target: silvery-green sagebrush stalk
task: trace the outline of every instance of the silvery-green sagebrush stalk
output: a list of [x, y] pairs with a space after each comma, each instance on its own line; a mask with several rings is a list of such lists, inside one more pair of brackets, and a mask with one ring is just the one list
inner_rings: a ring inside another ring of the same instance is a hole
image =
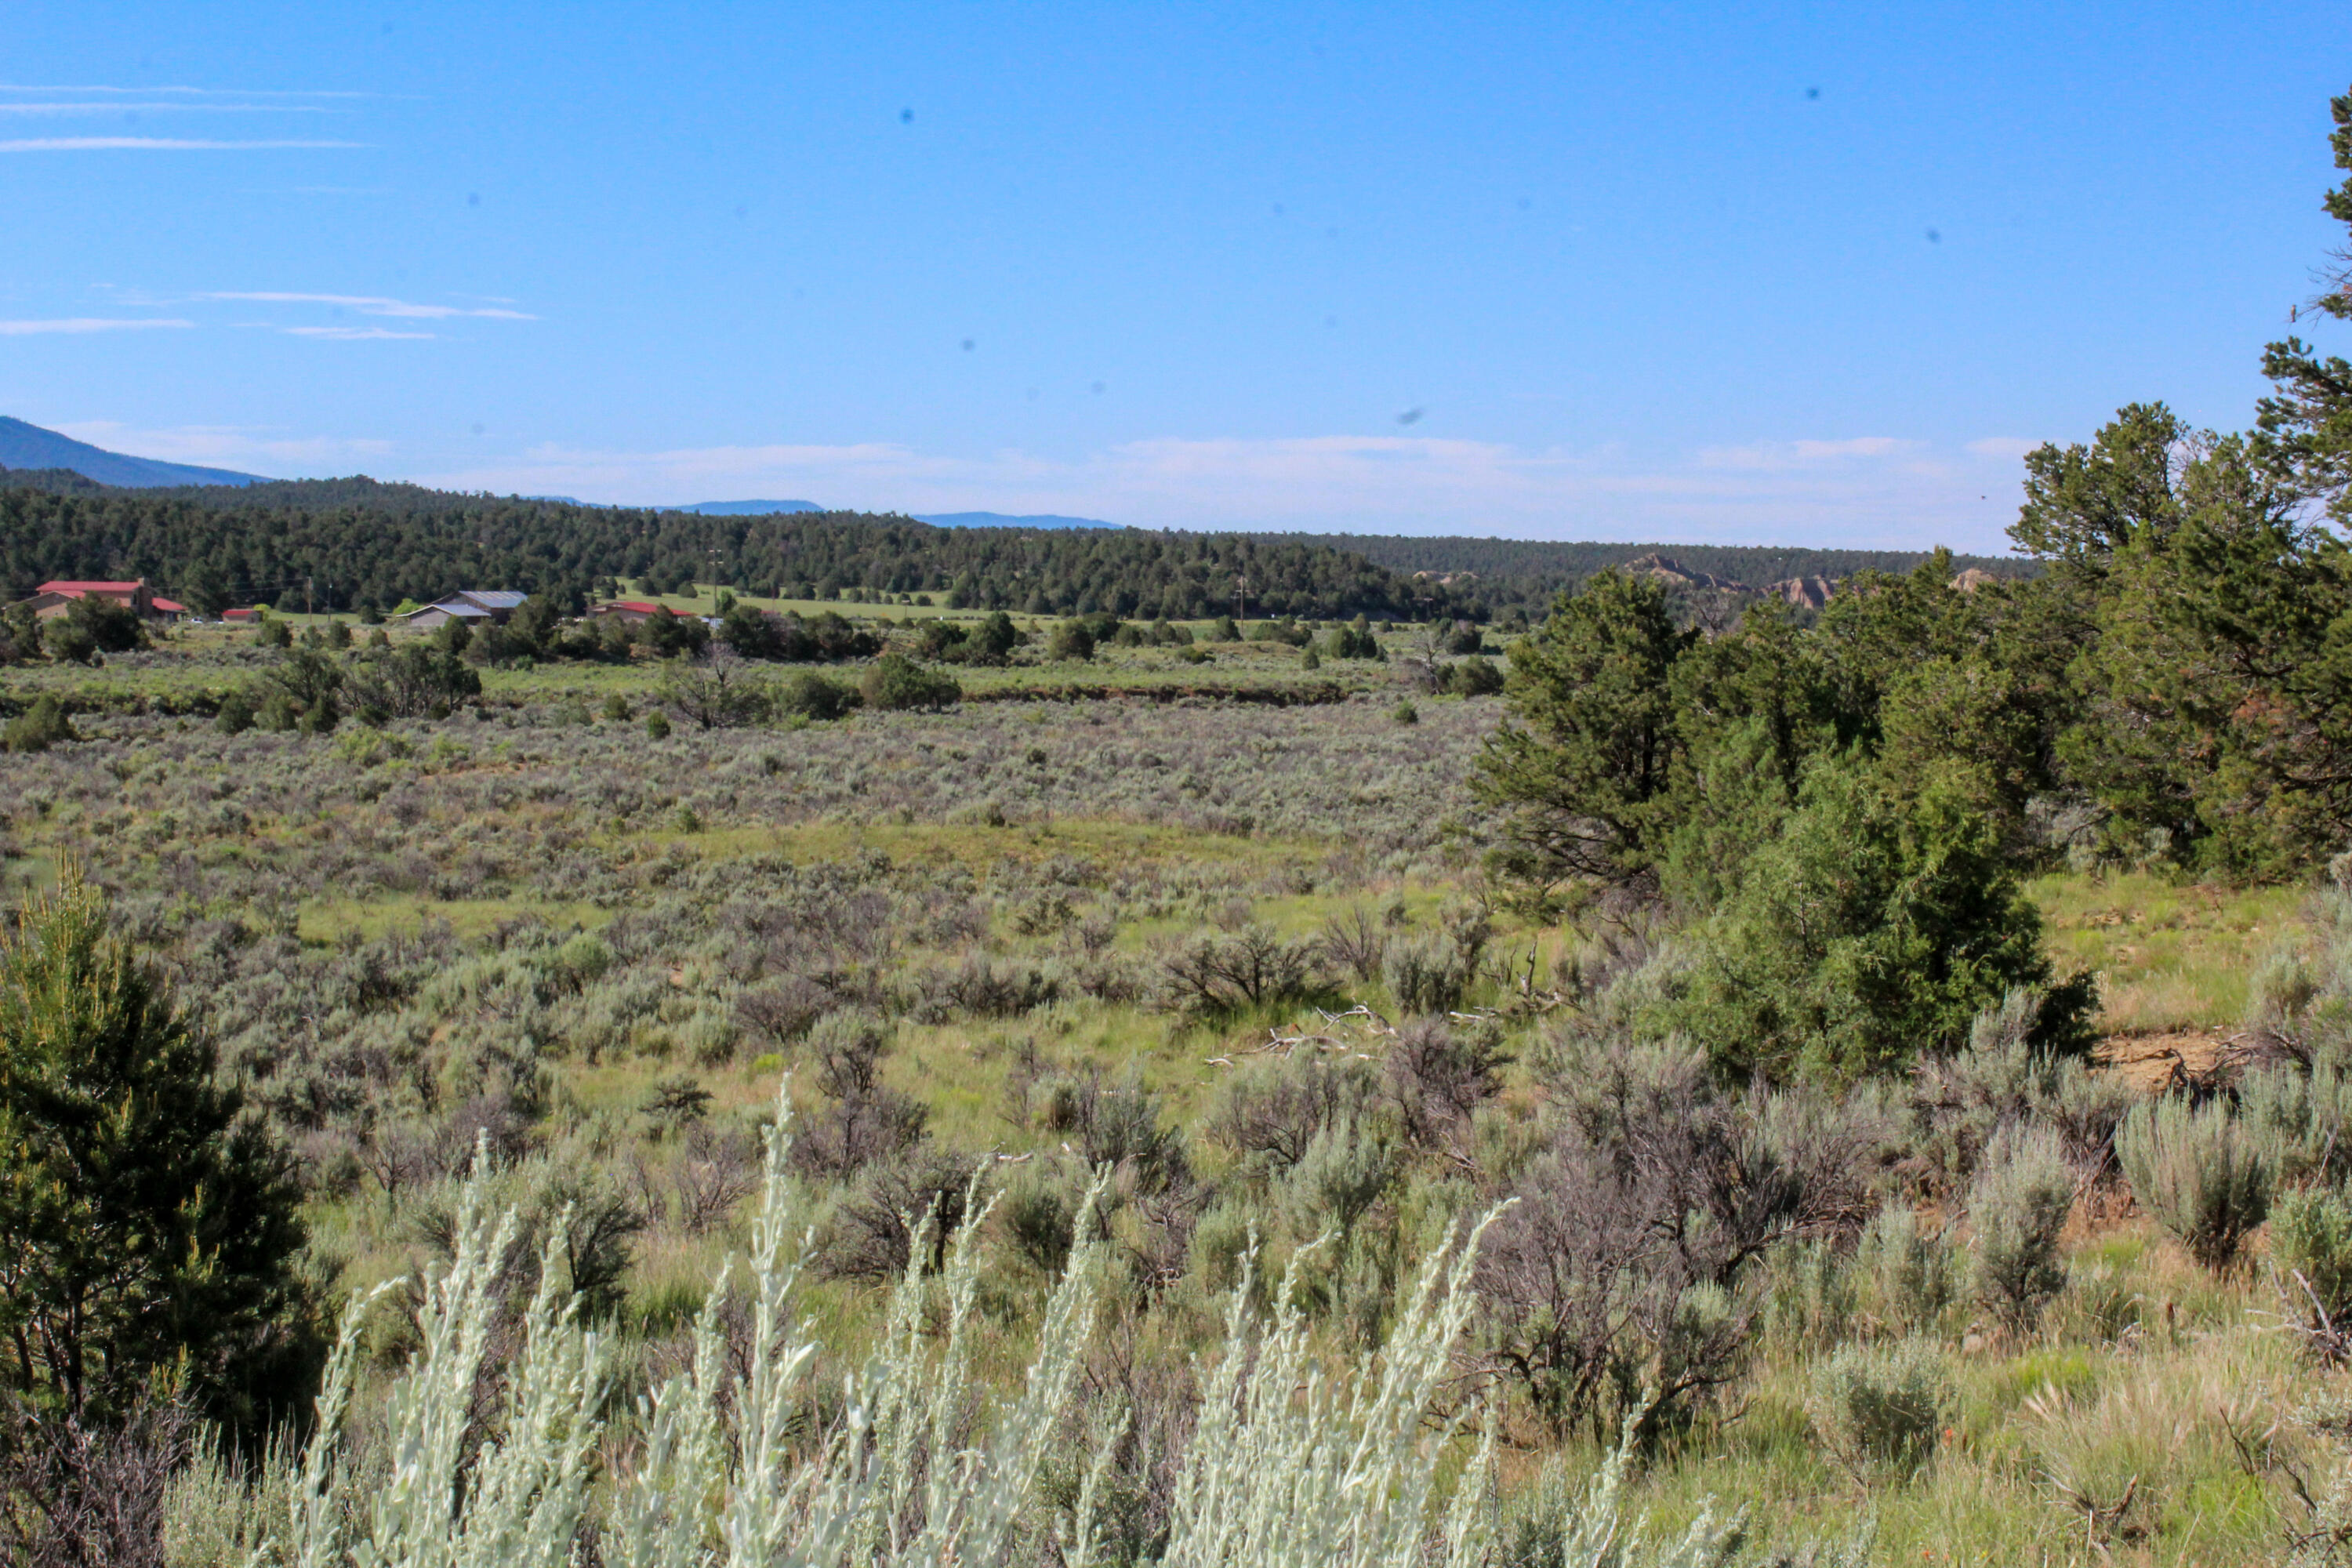
[[[567, 1564], [586, 1508], [606, 1390], [605, 1342], [578, 1321], [578, 1301], [557, 1289], [564, 1227], [560, 1220], [541, 1257], [541, 1285], [522, 1316], [522, 1346], [509, 1369], [501, 1438], [467, 1449], [472, 1395], [494, 1311], [496, 1285], [516, 1233], [511, 1211], [494, 1224], [486, 1212], [487, 1161], [479, 1156], [460, 1205], [451, 1263], [428, 1279], [420, 1321], [423, 1347], [388, 1397], [385, 1415], [390, 1468], [364, 1500], [351, 1498], [336, 1456], [362, 1301], [353, 1305], [338, 1344], [278, 1555], [309, 1568], [534, 1568]], [[348, 1544], [341, 1538], [344, 1519], [363, 1516], [364, 1526]]]
[[[1483, 1223], [1451, 1261], [1441, 1251], [1426, 1262], [1375, 1373], [1362, 1368], [1338, 1387], [1315, 1364], [1307, 1327], [1296, 1303], [1295, 1279], [1286, 1279], [1271, 1331], [1255, 1340], [1245, 1306], [1250, 1282], [1248, 1266], [1229, 1311], [1224, 1353], [1204, 1381], [1202, 1406], [1187, 1460], [1177, 1479], [1166, 1563], [1193, 1568], [1254, 1563], [1349, 1565], [1417, 1562], [1441, 1448], [1422, 1431], [1423, 1418], [1471, 1307], [1466, 1278]], [[1465, 1508], [1450, 1517], [1444, 1563], [1461, 1568], [1483, 1560], [1486, 1535], [1475, 1512]]]
[[[722, 1268], [696, 1322], [693, 1363], [640, 1401], [642, 1440], [632, 1462], [607, 1479], [599, 1550], [614, 1568], [940, 1568], [949, 1564], [1090, 1567], [1097, 1551], [1092, 1512], [1112, 1450], [1099, 1448], [1069, 1518], [1058, 1520], [1040, 1494], [1093, 1332], [1104, 1242], [1077, 1245], [1045, 1311], [1035, 1355], [1020, 1394], [990, 1419], [977, 1412], [969, 1365], [986, 1204], [969, 1202], [937, 1281], [948, 1309], [943, 1347], [925, 1348], [922, 1264], [938, 1233], [926, 1219], [891, 1299], [879, 1350], [848, 1384], [845, 1417], [812, 1449], [794, 1440], [809, 1404], [804, 1381], [815, 1352], [793, 1296], [810, 1235], [785, 1170], [785, 1106], [781, 1093], [748, 1269], [754, 1337], [748, 1373], [729, 1380], [719, 1321], [732, 1268]], [[1179, 1474], [1165, 1563], [1183, 1568], [1485, 1568], [1502, 1560], [1492, 1522], [1492, 1415], [1449, 1500], [1440, 1497], [1445, 1458], [1465, 1440], [1466, 1412], [1431, 1433], [1424, 1421], [1473, 1304], [1468, 1273], [1483, 1226], [1425, 1264], [1383, 1353], [1339, 1375], [1323, 1374], [1291, 1289], [1262, 1335], [1236, 1290], [1223, 1352], [1205, 1374], [1201, 1422]], [[386, 1402], [390, 1475], [362, 1498], [339, 1460], [362, 1299], [347, 1314], [275, 1558], [297, 1568], [568, 1568], [589, 1505], [593, 1458], [605, 1431], [605, 1344], [557, 1289], [558, 1236], [547, 1254], [499, 1415], [469, 1452], [469, 1414], [515, 1220], [488, 1216], [486, 1170], [478, 1164], [461, 1206], [452, 1262], [427, 1283], [419, 1352]], [[1580, 1500], [1560, 1489], [1536, 1527], [1533, 1561], [1567, 1568], [1712, 1568], [1729, 1560], [1739, 1536], [1702, 1520], [1679, 1542], [1654, 1553], [1618, 1518], [1622, 1449]], [[1099, 1182], [1079, 1215], [1077, 1235], [1092, 1237]]]

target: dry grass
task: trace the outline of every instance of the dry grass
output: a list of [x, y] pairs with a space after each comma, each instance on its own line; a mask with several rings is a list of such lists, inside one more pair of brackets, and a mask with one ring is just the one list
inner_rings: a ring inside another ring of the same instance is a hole
[[1933, 1463], [1915, 1478], [1857, 1479], [1822, 1451], [1803, 1411], [1815, 1357], [1790, 1345], [1772, 1346], [1728, 1419], [1707, 1426], [1642, 1480], [1639, 1499], [1669, 1521], [1695, 1512], [1706, 1498], [1741, 1497], [1766, 1534], [1782, 1542], [1837, 1535], [1866, 1515], [1876, 1521], [1876, 1563], [2128, 1564], [2140, 1568], [2200, 1568], [2277, 1562], [2294, 1511], [2274, 1473], [2250, 1473], [2233, 1431], [2259, 1456], [2267, 1439], [2280, 1458], [2313, 1462], [2284, 1431], [2294, 1408], [2345, 1374], [2315, 1369], [2274, 1327], [2273, 1289], [2253, 1271], [2218, 1284], [2137, 1219], [2078, 1245], [2070, 1260], [2078, 1279], [2104, 1271], [2132, 1302], [2133, 1319], [2111, 1339], [2088, 1331], [2063, 1296], [2038, 1332], [2021, 1342], [2003, 1339], [1961, 1307], [1948, 1319], [1941, 1336], [1953, 1373], [1958, 1411]]

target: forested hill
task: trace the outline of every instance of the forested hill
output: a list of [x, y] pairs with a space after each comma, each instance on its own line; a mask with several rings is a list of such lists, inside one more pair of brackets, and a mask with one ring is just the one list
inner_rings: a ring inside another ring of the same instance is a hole
[[1198, 617], [1234, 606], [1236, 576], [1247, 579], [1247, 614], [1337, 617], [1482, 613], [1474, 592], [1433, 591], [1351, 551], [1244, 535], [930, 526], [908, 518], [834, 511], [746, 518], [619, 509], [442, 491], [359, 478], [178, 489], [119, 489], [7, 474], [0, 490], [0, 590], [19, 598], [47, 578], [142, 578], [205, 612], [257, 602], [341, 610], [434, 597], [467, 586], [593, 594], [615, 584], [716, 582], [797, 597], [829, 596], [844, 589], [956, 595], [956, 603], [1047, 614], [1093, 613]]
[[[1452, 584], [1499, 613], [1514, 607], [1537, 612], [1558, 593], [1611, 567], [1662, 556], [1694, 575], [1714, 575], [1759, 590], [1790, 578], [1842, 579], [1864, 571], [1905, 574], [1929, 558], [1925, 552], [1531, 541], [1465, 537], [1416, 537], [1290, 533], [1258, 536], [1271, 541], [1360, 554], [1375, 564], [1408, 576], [1423, 573], [1435, 578], [1470, 574], [1475, 581]], [[1955, 556], [1955, 572], [1975, 568], [1998, 576], [2030, 576], [2035, 564], [2016, 557]]]

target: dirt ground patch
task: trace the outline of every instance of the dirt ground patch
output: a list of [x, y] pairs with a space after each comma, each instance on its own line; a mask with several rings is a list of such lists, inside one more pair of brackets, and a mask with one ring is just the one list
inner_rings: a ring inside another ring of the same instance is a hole
[[2123, 1034], [2107, 1037], [2093, 1050], [2093, 1060], [2102, 1068], [2120, 1076], [2144, 1092], [2156, 1095], [2170, 1088], [2210, 1081], [2241, 1059], [2245, 1040], [2238, 1032], [2214, 1028], [2199, 1031], [2168, 1031]]

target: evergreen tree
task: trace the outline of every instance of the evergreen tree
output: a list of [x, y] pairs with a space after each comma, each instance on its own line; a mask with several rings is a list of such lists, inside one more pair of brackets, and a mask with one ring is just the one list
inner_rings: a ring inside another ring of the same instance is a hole
[[1752, 853], [1720, 909], [1692, 934], [1690, 969], [1648, 1020], [1659, 1034], [1679, 1031], [1703, 1045], [1728, 1076], [1802, 1074], [1845, 1080], [1906, 1065], [1917, 1053], [1964, 1046], [1974, 1016], [2015, 987], [2043, 987], [2051, 978], [2037, 912], [2005, 858], [1997, 826], [1948, 774], [1906, 798], [1888, 791], [1862, 757], [1822, 755], [1806, 766], [1798, 805]]
[[1473, 786], [1481, 802], [1500, 811], [1497, 869], [1549, 897], [1572, 884], [1641, 885], [1653, 877], [1664, 801], [1673, 778], [1678, 732], [1670, 681], [1675, 663], [1696, 639], [1675, 626], [1661, 584], [1611, 570], [1591, 579], [1578, 595], [1561, 596], [1543, 627], [1511, 647], [1506, 685], [1512, 717], [1488, 740]]
[[[2352, 524], [2352, 364], [2340, 355], [2324, 355], [2296, 336], [2268, 346], [2263, 367], [2276, 391], [2260, 404], [2259, 423], [2268, 453], [2303, 497], [2322, 500], [2338, 524]], [[2348, 171], [2346, 180], [2325, 195], [2324, 206], [2330, 216], [2352, 230], [2352, 92], [2331, 100], [2334, 128], [2330, 140], [2336, 167]], [[2323, 292], [2313, 303], [2317, 311], [2338, 321], [2352, 321], [2352, 247], [2336, 253]]]
[[27, 900], [0, 947], [0, 1350], [19, 1393], [76, 1414], [118, 1412], [160, 1375], [214, 1415], [242, 1423], [268, 1405], [289, 1407], [301, 1395], [318, 1348], [310, 1301], [295, 1264], [304, 1243], [299, 1186], [289, 1158], [215, 1075], [215, 1053], [175, 1010], [170, 993], [111, 927], [103, 894], [71, 873], [54, 894]]

